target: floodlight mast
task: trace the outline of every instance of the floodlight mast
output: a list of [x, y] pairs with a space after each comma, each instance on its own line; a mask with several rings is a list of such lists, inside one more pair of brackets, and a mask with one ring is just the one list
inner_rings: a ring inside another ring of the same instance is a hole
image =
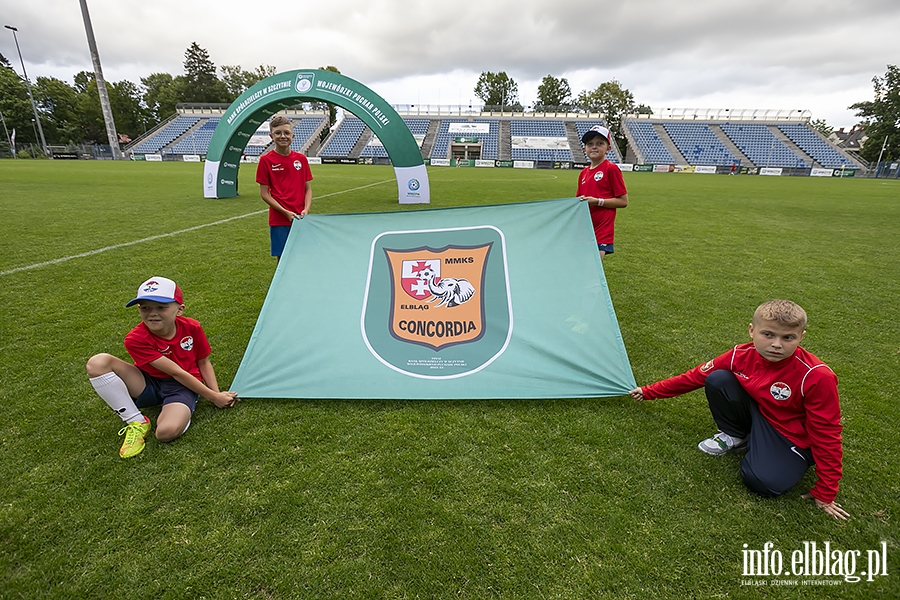
[[10, 25], [5, 25], [4, 27], [12, 31], [14, 36], [15, 43], [22, 67], [23, 71], [23, 76], [25, 80], [27, 92], [32, 106], [33, 112], [39, 133], [43, 151], [48, 158], [52, 157], [46, 143], [38, 112], [34, 101], [31, 88], [18, 42], [17, 37], [17, 28]]
[[90, 51], [99, 95], [102, 112], [113, 159], [120, 160], [124, 158], [119, 146], [117, 133], [107, 91], [106, 83], [103, 77], [101, 64], [89, 14], [86, 0], [80, 0], [80, 4]]

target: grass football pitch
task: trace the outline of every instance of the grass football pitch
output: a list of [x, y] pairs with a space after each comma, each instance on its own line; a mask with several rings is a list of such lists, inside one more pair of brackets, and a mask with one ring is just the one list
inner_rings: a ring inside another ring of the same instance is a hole
[[[747, 491], [738, 478], [739, 456], [709, 457], [695, 446], [715, 430], [701, 390], [676, 399], [636, 403], [627, 398], [521, 401], [385, 401], [247, 400], [224, 412], [201, 400], [187, 435], [168, 445], [149, 437], [145, 452], [129, 461], [118, 458], [120, 422], [92, 392], [83, 365], [97, 351], [126, 357], [121, 338], [139, 321], [136, 309], [123, 308], [145, 277], [164, 274], [184, 289], [187, 314], [203, 323], [213, 348], [212, 361], [223, 389], [232, 381], [275, 270], [252, 164], [241, 168], [239, 198], [203, 200], [201, 164], [7, 160], [0, 162], [0, 598], [560, 598], [887, 598], [900, 596], [900, 499], [898, 362], [900, 358], [900, 181], [627, 173], [630, 205], [618, 213], [616, 253], [603, 264], [630, 360], [639, 385], [679, 373], [745, 341], [752, 309], [769, 298], [793, 298], [811, 315], [805, 345], [838, 373], [844, 424], [844, 476], [838, 500], [853, 517], [840, 523], [799, 497], [815, 481], [812, 470], [788, 495], [764, 500]], [[573, 196], [575, 171], [431, 168], [432, 207], [502, 203]], [[419, 209], [399, 207], [393, 170], [386, 166], [313, 166], [314, 214]], [[745, 576], [745, 550], [762, 550], [770, 541], [789, 571], [793, 554], [811, 541], [839, 552], [840, 564], [860, 575], [872, 550], [888, 559], [878, 576]]]

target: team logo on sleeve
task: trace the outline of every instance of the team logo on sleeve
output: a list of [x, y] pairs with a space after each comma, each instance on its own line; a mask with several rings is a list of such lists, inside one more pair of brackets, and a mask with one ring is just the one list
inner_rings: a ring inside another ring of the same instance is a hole
[[705, 374], [713, 370], [714, 366], [714, 362], [715, 361], [711, 360], [704, 364], [700, 367], [700, 371]]
[[386, 366], [410, 376], [436, 379], [457, 377], [478, 371], [497, 358], [506, 349], [512, 329], [512, 313], [508, 285], [504, 238], [501, 231], [489, 225], [469, 228], [384, 233], [376, 237], [371, 247], [370, 264], [361, 324], [364, 339], [369, 350]]
[[183, 350], [188, 351], [192, 351], [194, 341], [192, 336], [184, 336], [180, 342], [180, 346]]
[[779, 382], [775, 382], [770, 388], [770, 392], [772, 396], [775, 400], [781, 401], [785, 401], [790, 398], [792, 393], [790, 388], [787, 383]]

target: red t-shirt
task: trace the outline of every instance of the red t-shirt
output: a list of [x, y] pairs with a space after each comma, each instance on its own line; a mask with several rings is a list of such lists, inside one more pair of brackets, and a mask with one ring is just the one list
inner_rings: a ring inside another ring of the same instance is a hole
[[[621, 171], [617, 165], [605, 159], [601, 164], [594, 168], [587, 167], [580, 172], [578, 183], [576, 197], [587, 196], [605, 199], [615, 198], [624, 195], [627, 191]], [[596, 238], [598, 244], [614, 244], [614, 224], [617, 209], [591, 205], [590, 212]]]
[[799, 346], [792, 357], [776, 362], [768, 361], [757, 352], [752, 343], [745, 343], [683, 374], [641, 388], [646, 399], [676, 396], [703, 387], [707, 375], [714, 370], [724, 369], [732, 372], [746, 391], [757, 403], [760, 412], [775, 429], [800, 448], [810, 448], [816, 463], [817, 482], [811, 491], [814, 497], [825, 503], [835, 500], [842, 472], [842, 427], [836, 375], [828, 366], [811, 353]]
[[[262, 185], [268, 186], [270, 194], [286, 209], [300, 214], [305, 206], [306, 183], [313, 179], [307, 158], [301, 153], [292, 151], [286, 156], [282, 156], [273, 150], [261, 156], [257, 167], [256, 182]], [[269, 212], [269, 226], [290, 226], [291, 222], [280, 212], [270, 207]]]
[[188, 317], [178, 316], [176, 320], [176, 333], [171, 339], [167, 340], [153, 334], [144, 323], [140, 323], [125, 336], [124, 343], [126, 349], [137, 367], [149, 375], [159, 378], [171, 378], [171, 376], [153, 367], [150, 363], [162, 357], [170, 359], [196, 378], [203, 381], [198, 365], [198, 361], [209, 356], [211, 352], [210, 346], [204, 331], [199, 322]]

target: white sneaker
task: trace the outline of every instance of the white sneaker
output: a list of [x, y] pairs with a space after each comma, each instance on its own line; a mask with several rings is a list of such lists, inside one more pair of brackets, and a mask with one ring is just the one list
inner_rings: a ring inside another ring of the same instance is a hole
[[719, 430], [714, 436], [699, 443], [697, 448], [706, 453], [712, 455], [723, 455], [727, 453], [741, 450], [747, 447], [747, 440], [744, 438], [736, 438]]

